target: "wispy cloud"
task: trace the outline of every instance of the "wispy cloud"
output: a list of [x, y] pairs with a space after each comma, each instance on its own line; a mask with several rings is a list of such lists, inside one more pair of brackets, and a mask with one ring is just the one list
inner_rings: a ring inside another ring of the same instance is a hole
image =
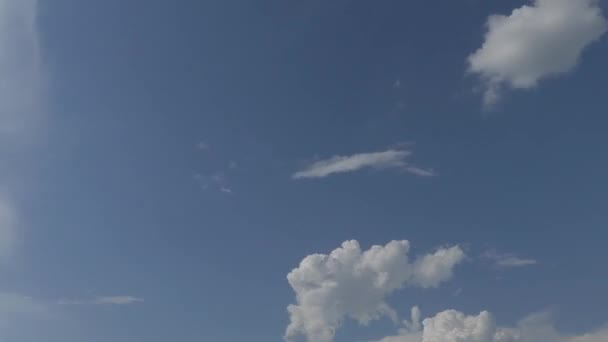
[[413, 153], [409, 151], [400, 149], [389, 149], [385, 151], [365, 153], [361, 153], [348, 156], [336, 156], [326, 159], [317, 161], [302, 170], [297, 172], [292, 175], [292, 179], [321, 178], [336, 174], [352, 172], [367, 168], [380, 169], [398, 169], [420, 176], [436, 176], [434, 170], [426, 170], [410, 164], [407, 160]]
[[500, 253], [495, 250], [489, 250], [484, 253], [483, 256], [486, 259], [492, 261], [495, 266], [503, 268], [512, 268], [530, 266], [538, 264], [537, 260], [529, 258], [523, 258], [511, 253]]
[[220, 191], [224, 193], [231, 194], [233, 193], [232, 189], [226, 187], [222, 187], [221, 186]]
[[205, 142], [201, 141], [195, 144], [195, 148], [200, 151], [205, 152], [205, 159], [207, 162], [207, 172], [199, 172], [194, 175], [194, 179], [201, 189], [206, 191], [209, 190], [226, 194], [233, 194], [234, 192], [229, 178], [231, 173], [232, 173], [238, 168], [238, 164], [236, 160], [225, 159], [223, 155], [217, 153], [210, 148], [210, 145]]
[[0, 293], [0, 315], [23, 314], [43, 314], [48, 312], [48, 307], [42, 303], [42, 302], [27, 296], [20, 295], [12, 293]]
[[527, 259], [521, 258], [514, 256], [507, 256], [503, 258], [496, 261], [496, 265], [498, 266], [505, 267], [517, 267], [528, 266], [538, 264], [538, 261], [533, 259]]
[[412, 174], [423, 177], [432, 177], [437, 176], [437, 173], [432, 169], [424, 169], [419, 167], [413, 166], [409, 166], [405, 168], [406, 171]]
[[[23, 188], [24, 184], [29, 184], [23, 173], [24, 164], [38, 157], [32, 155], [31, 145], [37, 143], [40, 137], [40, 132], [44, 127], [47, 112], [45, 94], [46, 85], [37, 25], [38, 0], [0, 0], [0, 162], [2, 169], [0, 176], [0, 258], [9, 260], [17, 251], [17, 247], [27, 215], [20, 208], [14, 194], [18, 192], [21, 196], [28, 197], [29, 191]], [[2, 292], [0, 296], [0, 321], [20, 324], [40, 316], [44, 316], [50, 312], [48, 303], [22, 295]], [[0, 336], [2, 340], [8, 337]], [[6, 333], [3, 327], [2, 334]]]
[[195, 181], [199, 184], [200, 188], [204, 190], [212, 190], [221, 192], [227, 194], [232, 194], [233, 192], [232, 188], [230, 187], [230, 183], [227, 177], [224, 173], [217, 173], [210, 175], [199, 173], [194, 176]]
[[209, 147], [207, 143], [201, 141], [195, 144], [195, 148], [198, 150], [204, 151], [208, 149]]
[[129, 305], [139, 303], [145, 301], [143, 299], [131, 296], [108, 296], [106, 297], [99, 297], [91, 299], [82, 300], [64, 299], [60, 300], [57, 304], [64, 305]]

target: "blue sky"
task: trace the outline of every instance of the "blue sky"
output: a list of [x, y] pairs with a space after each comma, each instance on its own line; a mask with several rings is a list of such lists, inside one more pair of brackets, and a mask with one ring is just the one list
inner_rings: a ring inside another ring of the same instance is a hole
[[227, 341], [540, 342], [601, 342], [608, 336], [608, 274], [604, 269], [607, 213], [606, 95], [608, 46], [606, 42], [608, 4], [604, 0], [462, 1], [248, 1], [0, 0], [0, 340], [19, 342], [43, 341]]

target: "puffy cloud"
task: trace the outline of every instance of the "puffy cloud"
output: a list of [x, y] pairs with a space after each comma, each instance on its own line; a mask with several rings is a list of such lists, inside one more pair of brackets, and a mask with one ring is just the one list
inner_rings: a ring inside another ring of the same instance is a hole
[[421, 330], [412, 329], [407, 321], [405, 324], [406, 328], [400, 330], [399, 335], [386, 337], [376, 342], [543, 342], [547, 341], [556, 342], [598, 342], [607, 341], [608, 329], [576, 336], [561, 334], [552, 324], [547, 314], [532, 315], [522, 320], [513, 328], [498, 327], [492, 315], [488, 312], [484, 311], [477, 315], [469, 316], [454, 310], [447, 310], [423, 321]]
[[518, 89], [534, 88], [541, 79], [570, 71], [576, 66], [584, 49], [597, 40], [607, 31], [608, 24], [602, 13], [597, 0], [535, 0], [533, 5], [526, 5], [514, 10], [509, 16], [501, 15], [491, 15], [487, 23], [488, 28], [483, 46], [468, 58], [470, 72], [478, 74], [485, 84], [484, 104], [488, 106], [499, 100], [502, 89], [506, 87]]
[[483, 342], [496, 341], [496, 329], [493, 318], [489, 313], [484, 311], [477, 316], [466, 316], [462, 313], [453, 310], [449, 310], [441, 313], [432, 318], [425, 319], [423, 322], [423, 329], [422, 340], [426, 342]]
[[411, 156], [412, 152], [398, 149], [390, 149], [388, 150], [379, 152], [361, 153], [348, 156], [335, 156], [328, 159], [318, 161], [310, 165], [306, 168], [293, 174], [292, 178], [296, 179], [309, 178], [323, 178], [335, 174], [352, 172], [367, 168], [381, 169], [394, 168], [400, 169], [419, 176], [433, 176], [436, 174], [431, 170], [427, 170], [411, 165], [407, 162], [407, 158]]
[[455, 247], [439, 249], [435, 253], [424, 256], [418, 259], [413, 265], [414, 273], [413, 271], [412, 283], [421, 287], [436, 287], [442, 282], [448, 280], [452, 277], [454, 266], [461, 262], [464, 259], [465, 255], [462, 249], [457, 246], [453, 246]]
[[439, 249], [435, 253], [423, 256], [410, 263], [408, 255], [410, 246], [408, 241], [392, 241], [384, 246], [374, 246], [363, 252], [358, 242], [353, 240], [344, 243], [328, 255], [316, 254], [308, 256], [302, 260], [299, 266], [288, 274], [287, 278], [296, 295], [296, 304], [289, 305], [290, 323], [286, 330], [285, 339], [290, 340], [301, 334], [309, 341], [320, 342], [328, 342], [333, 340], [336, 331], [345, 319], [350, 318], [363, 325], [382, 317], [388, 317], [396, 321], [397, 317], [395, 312], [385, 301], [386, 296], [407, 285], [423, 287], [434, 287], [451, 277], [453, 268], [464, 260], [464, 252], [458, 247]]

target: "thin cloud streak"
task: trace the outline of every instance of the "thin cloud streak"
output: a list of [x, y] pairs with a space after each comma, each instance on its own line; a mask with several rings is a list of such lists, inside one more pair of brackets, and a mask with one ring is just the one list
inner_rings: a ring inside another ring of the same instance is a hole
[[293, 174], [291, 179], [308, 179], [323, 178], [336, 174], [353, 172], [368, 168], [377, 169], [398, 169], [420, 176], [433, 176], [436, 174], [431, 170], [426, 170], [410, 164], [407, 160], [413, 153], [407, 150], [391, 149], [388, 150], [379, 152], [361, 153], [348, 156], [334, 156], [328, 159], [320, 160], [313, 163], [304, 169]]
[[497, 260], [496, 264], [497, 266], [506, 267], [520, 267], [534, 265], [538, 264], [538, 261], [537, 261], [533, 259], [525, 259], [514, 256], [510, 256], [499, 260]]
[[106, 297], [100, 297], [92, 299], [84, 300], [76, 300], [64, 299], [59, 301], [58, 304], [63, 305], [129, 305], [144, 302], [143, 299], [131, 296], [108, 296]]
[[495, 250], [490, 250], [484, 253], [483, 258], [487, 259], [493, 262], [494, 265], [501, 268], [513, 268], [530, 266], [535, 265], [539, 263], [537, 260], [529, 258], [522, 258], [514, 254], [510, 253], [500, 253]]

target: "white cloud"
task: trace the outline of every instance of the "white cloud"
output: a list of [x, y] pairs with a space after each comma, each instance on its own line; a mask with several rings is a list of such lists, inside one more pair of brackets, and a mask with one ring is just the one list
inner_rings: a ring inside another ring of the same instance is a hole
[[382, 169], [395, 168], [403, 170], [419, 176], [433, 176], [436, 174], [431, 170], [427, 170], [411, 165], [407, 162], [407, 158], [413, 154], [409, 151], [397, 149], [390, 149], [388, 150], [379, 152], [361, 153], [348, 156], [335, 156], [328, 159], [318, 161], [310, 165], [306, 168], [293, 174], [292, 178], [296, 179], [311, 178], [323, 178], [335, 174], [352, 172], [367, 168]]
[[424, 342], [458, 342], [463, 341], [480, 342], [493, 341], [496, 334], [496, 330], [493, 318], [489, 313], [484, 311], [477, 316], [466, 316], [462, 313], [452, 310], [440, 313], [433, 318], [423, 320], [423, 332], [422, 337]]
[[522, 258], [516, 255], [509, 253], [500, 253], [495, 250], [490, 250], [484, 253], [483, 257], [492, 261], [496, 266], [504, 268], [510, 268], [530, 266], [538, 264], [537, 260], [529, 258]]
[[458, 247], [439, 249], [433, 254], [424, 256], [411, 263], [408, 256], [409, 248], [409, 241], [393, 241], [384, 246], [373, 246], [368, 250], [362, 251], [358, 242], [353, 240], [344, 242], [341, 247], [336, 249], [329, 254], [313, 254], [303, 259], [298, 267], [291, 271], [287, 278], [296, 295], [296, 304], [287, 306], [291, 321], [286, 330], [285, 339], [290, 340], [301, 334], [312, 342], [329, 342], [333, 340], [336, 331], [347, 318], [355, 320], [360, 324], [365, 325], [374, 320], [385, 317], [397, 320], [397, 316], [393, 309], [385, 302], [385, 298], [393, 292], [407, 285], [429, 288], [437, 286], [452, 275], [452, 269], [464, 259], [464, 252]]
[[462, 249], [458, 245], [450, 248], [444, 248], [438, 249], [435, 253], [426, 255], [415, 261], [413, 265], [412, 283], [418, 286], [426, 288], [432, 287], [436, 287], [441, 283], [448, 280], [452, 277], [454, 266], [461, 262], [464, 259], [465, 255]]
[[478, 74], [485, 84], [484, 104], [489, 107], [499, 100], [503, 88], [526, 89], [534, 87], [542, 79], [571, 71], [577, 64], [584, 49], [597, 40], [607, 31], [608, 24], [602, 13], [597, 0], [535, 0], [533, 5], [527, 5], [514, 10], [509, 16], [501, 15], [493, 15], [488, 18], [488, 28], [483, 46], [468, 58], [470, 72]]
[[498, 327], [492, 315], [488, 312], [484, 311], [477, 315], [469, 316], [454, 310], [447, 310], [423, 321], [420, 329], [412, 328], [412, 324], [405, 322], [405, 328], [401, 329], [399, 335], [386, 337], [376, 342], [606, 342], [608, 335], [608, 329], [574, 336], [560, 333], [551, 323], [549, 314], [542, 314], [532, 315], [522, 320], [514, 327]]
[[109, 296], [105, 297], [100, 297], [92, 299], [86, 300], [60, 300], [59, 303], [61, 305], [127, 305], [139, 303], [144, 301], [143, 299], [131, 296]]

